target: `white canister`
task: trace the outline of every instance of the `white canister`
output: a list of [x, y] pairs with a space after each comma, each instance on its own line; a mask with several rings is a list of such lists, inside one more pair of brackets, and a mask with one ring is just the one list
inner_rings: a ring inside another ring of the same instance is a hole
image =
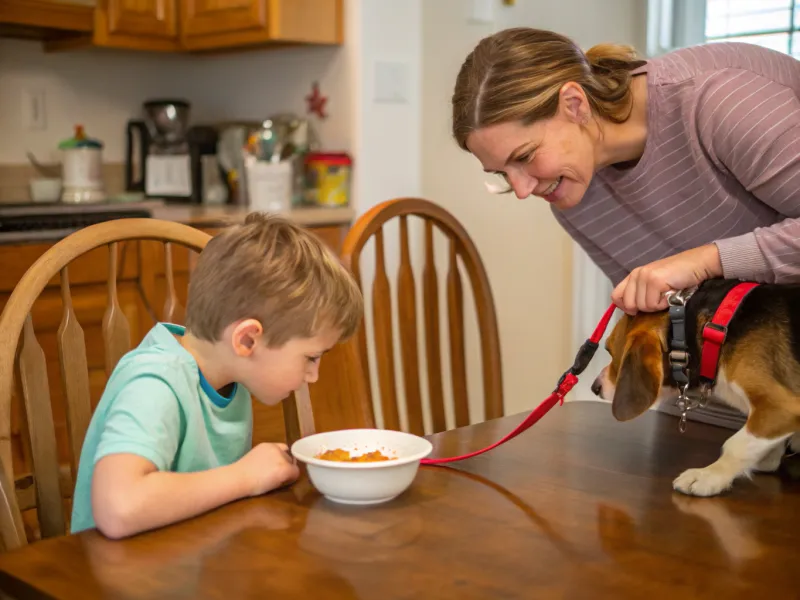
[[75, 137], [59, 144], [63, 154], [62, 167], [63, 189], [61, 198], [63, 202], [71, 203], [100, 202], [106, 199], [102, 175], [102, 143], [86, 137], [81, 126], [77, 126]]
[[291, 207], [293, 188], [293, 169], [290, 161], [283, 161], [275, 163], [257, 160], [252, 156], [247, 156], [245, 160], [245, 166], [248, 202], [251, 210], [275, 213], [284, 213], [289, 211]]

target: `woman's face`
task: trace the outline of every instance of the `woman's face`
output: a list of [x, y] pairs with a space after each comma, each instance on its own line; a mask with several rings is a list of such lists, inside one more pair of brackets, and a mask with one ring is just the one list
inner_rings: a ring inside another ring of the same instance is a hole
[[559, 209], [571, 208], [581, 201], [595, 172], [596, 158], [596, 126], [590, 125], [590, 112], [581, 88], [573, 95], [562, 88], [559, 109], [554, 117], [528, 125], [517, 122], [508, 122], [485, 127], [470, 134], [467, 140], [468, 150], [479, 159], [485, 171], [503, 176], [519, 199], [523, 199], [533, 195], [541, 197]]

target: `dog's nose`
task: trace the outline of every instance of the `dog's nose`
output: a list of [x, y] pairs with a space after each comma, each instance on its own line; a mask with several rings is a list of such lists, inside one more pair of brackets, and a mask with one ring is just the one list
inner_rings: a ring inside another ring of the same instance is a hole
[[591, 391], [597, 396], [602, 398], [602, 384], [599, 377], [598, 379], [597, 377], [591, 386]]

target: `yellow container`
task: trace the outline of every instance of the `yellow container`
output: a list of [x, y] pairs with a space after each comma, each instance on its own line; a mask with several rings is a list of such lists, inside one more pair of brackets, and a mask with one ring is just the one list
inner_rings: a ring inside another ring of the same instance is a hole
[[311, 204], [329, 207], [349, 206], [350, 195], [352, 159], [345, 153], [322, 153], [314, 152], [306, 155], [305, 160], [306, 184], [306, 201]]

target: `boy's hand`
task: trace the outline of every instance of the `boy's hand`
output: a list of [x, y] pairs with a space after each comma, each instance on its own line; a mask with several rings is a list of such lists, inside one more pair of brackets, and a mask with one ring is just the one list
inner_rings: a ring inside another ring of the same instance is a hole
[[246, 482], [246, 488], [251, 496], [260, 495], [294, 481], [299, 477], [299, 470], [295, 462], [288, 453], [288, 447], [284, 444], [260, 443], [234, 464]]

